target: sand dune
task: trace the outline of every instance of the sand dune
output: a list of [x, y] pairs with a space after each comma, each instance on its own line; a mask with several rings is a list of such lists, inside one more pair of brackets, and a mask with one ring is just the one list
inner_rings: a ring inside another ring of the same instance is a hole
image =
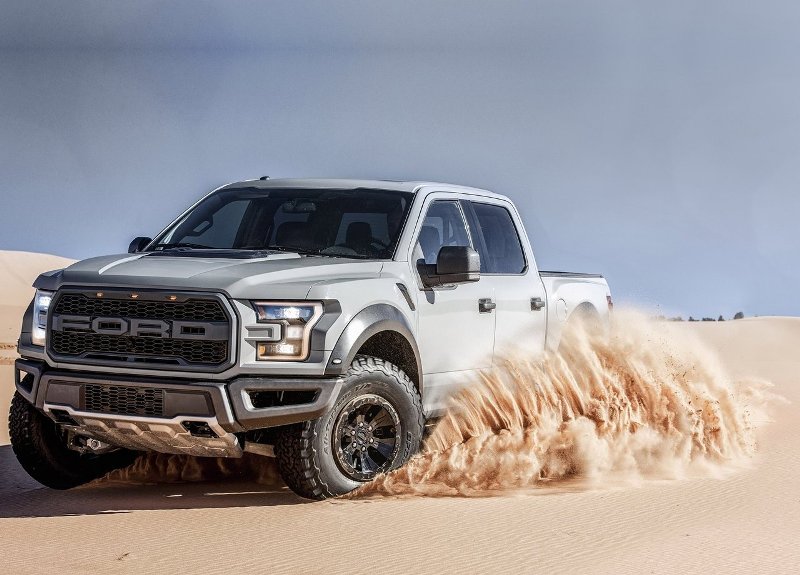
[[0, 306], [0, 363], [8, 363], [9, 355], [7, 345], [16, 341], [19, 334], [19, 328], [23, 312], [34, 295], [34, 290], [31, 286], [36, 277], [43, 272], [68, 266], [74, 260], [51, 255], [26, 252], [0, 250]]
[[[673, 325], [678, 338], [696, 339], [720, 357], [714, 377], [732, 381], [769, 380], [788, 402], [773, 402], [770, 425], [754, 424], [755, 452], [721, 474], [691, 474], [680, 480], [603, 481], [560, 481], [553, 487], [528, 487], [477, 498], [386, 496], [312, 503], [296, 498], [264, 467], [252, 461], [218, 472], [226, 481], [179, 482], [200, 475], [215, 476], [201, 469], [183, 469], [161, 459], [167, 483], [130, 482], [136, 473], [127, 474], [126, 481], [104, 481], [65, 493], [41, 488], [20, 470], [8, 445], [0, 445], [0, 552], [8, 573], [36, 573], [52, 565], [64, 573], [143, 573], [204, 572], [349, 573], [373, 570], [396, 573], [753, 573], [795, 573], [800, 562], [796, 541], [800, 528], [800, 450], [800, 423], [794, 412], [800, 397], [800, 361], [795, 351], [800, 345], [800, 318], [761, 318], [734, 322]], [[6, 411], [12, 383], [10, 365], [0, 368], [0, 398]], [[153, 473], [139, 471], [139, 479], [155, 480]], [[691, 354], [680, 356], [690, 364], [695, 360]]]

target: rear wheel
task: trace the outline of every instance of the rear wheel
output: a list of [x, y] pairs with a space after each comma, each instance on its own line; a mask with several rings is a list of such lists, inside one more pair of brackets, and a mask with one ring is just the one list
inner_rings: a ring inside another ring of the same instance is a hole
[[137, 457], [134, 452], [122, 449], [106, 454], [81, 453], [67, 447], [65, 435], [56, 423], [39, 411], [18, 393], [14, 393], [9, 414], [9, 429], [12, 448], [20, 464], [31, 477], [43, 485], [55, 489], [68, 489], [83, 484], [100, 477], [115, 469], [129, 465]]
[[420, 397], [413, 383], [403, 371], [389, 362], [369, 356], [358, 356], [348, 371], [339, 397], [331, 410], [318, 419], [287, 427], [281, 430], [276, 443], [276, 454], [281, 474], [289, 487], [297, 494], [311, 499], [322, 499], [347, 493], [380, 474], [401, 467], [419, 448], [425, 422]]

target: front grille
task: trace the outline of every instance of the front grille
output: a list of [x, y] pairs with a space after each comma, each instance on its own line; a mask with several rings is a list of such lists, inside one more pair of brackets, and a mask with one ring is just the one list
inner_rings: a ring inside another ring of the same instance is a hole
[[[54, 323], [59, 318], [67, 322], [64, 327], [52, 327], [48, 334], [48, 349], [58, 360], [103, 365], [124, 365], [132, 367], [157, 367], [161, 369], [212, 369], [219, 372], [230, 359], [231, 320], [219, 298], [208, 296], [182, 295], [180, 301], [165, 301], [170, 293], [140, 292], [139, 299], [130, 299], [130, 292], [106, 291], [101, 298], [91, 293], [68, 290], [57, 295], [51, 309]], [[119, 326], [134, 326], [133, 320], [147, 320], [155, 322], [157, 327], [138, 331]], [[93, 329], [91, 322], [97, 318], [103, 318]], [[110, 325], [115, 326], [119, 333], [105, 329]], [[179, 326], [172, 322], [188, 322]]]
[[84, 388], [85, 396], [84, 410], [88, 412], [110, 414], [155, 417], [162, 417], [164, 413], [164, 393], [163, 389], [147, 388], [142, 388], [127, 386], [86, 384]]

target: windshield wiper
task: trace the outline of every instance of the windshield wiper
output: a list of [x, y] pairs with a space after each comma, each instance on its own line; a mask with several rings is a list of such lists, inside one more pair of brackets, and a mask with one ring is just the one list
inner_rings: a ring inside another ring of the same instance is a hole
[[328, 249], [330, 248], [314, 249], [308, 249], [279, 245], [270, 245], [262, 249], [271, 250], [293, 253], [297, 253], [301, 255], [326, 257], [350, 259], [369, 259], [368, 257], [360, 254], [347, 254], [327, 253], [322, 250]]
[[162, 250], [175, 249], [181, 248], [196, 249], [217, 249], [210, 246], [205, 245], [186, 242], [176, 242], [172, 243], [158, 244], [152, 247], [154, 251], [156, 247], [157, 248], [162, 248]]

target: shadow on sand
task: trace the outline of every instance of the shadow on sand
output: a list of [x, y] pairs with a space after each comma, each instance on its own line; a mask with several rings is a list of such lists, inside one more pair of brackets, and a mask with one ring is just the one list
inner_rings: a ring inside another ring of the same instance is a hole
[[294, 505], [311, 502], [296, 496], [284, 485], [276, 480], [264, 484], [249, 477], [231, 476], [223, 480], [168, 483], [152, 483], [139, 480], [102, 480], [68, 491], [53, 490], [42, 486], [29, 477], [17, 461], [10, 445], [0, 446], [0, 518], [51, 517], [125, 513], [142, 510], [225, 508], [256, 506]]

